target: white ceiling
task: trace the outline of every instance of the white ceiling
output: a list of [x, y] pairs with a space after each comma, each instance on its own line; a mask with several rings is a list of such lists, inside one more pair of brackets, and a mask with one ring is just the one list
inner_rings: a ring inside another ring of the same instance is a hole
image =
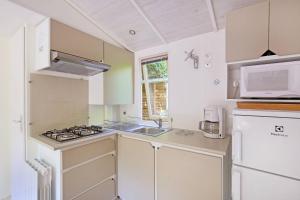
[[[10, 0], [37, 12], [55, 19], [91, 34], [99, 37], [107, 41], [129, 49], [135, 51], [167, 43], [208, 32], [215, 31], [224, 27], [226, 13], [232, 10], [252, 4], [263, 0]], [[133, 36], [128, 33], [130, 29], [136, 30], [136, 35]]]
[[29, 24], [35, 24], [39, 22], [43, 19], [43, 16], [39, 15], [36, 13], [17, 5], [6, 0], [0, 0], [0, 36], [5, 37], [10, 37], [19, 28], [26, 23]]

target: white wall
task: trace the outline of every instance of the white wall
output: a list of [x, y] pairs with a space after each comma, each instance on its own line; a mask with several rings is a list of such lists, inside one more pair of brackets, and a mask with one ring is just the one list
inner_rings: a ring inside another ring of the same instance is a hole
[[[227, 108], [227, 114], [230, 118], [231, 111], [234, 106], [232, 103], [225, 102], [226, 96], [226, 73], [225, 50], [225, 30], [220, 30], [222, 31], [209, 33], [178, 41], [165, 45], [136, 52], [135, 57], [135, 104], [133, 105], [121, 106], [121, 117], [126, 110], [128, 116], [141, 116], [141, 78], [140, 61], [142, 58], [154, 56], [163, 53], [168, 53], [169, 57], [169, 114], [173, 119], [173, 127], [178, 128], [182, 128], [194, 130], [198, 130], [198, 122], [203, 118], [203, 109], [205, 106], [213, 104], [222, 105]], [[199, 69], [193, 69], [193, 60], [185, 61], [186, 56], [185, 51], [189, 51], [194, 48], [194, 52], [198, 54], [200, 58]], [[204, 68], [205, 53], [211, 55], [211, 60], [212, 64], [211, 68]], [[220, 80], [220, 84], [216, 86], [214, 83], [215, 78]], [[229, 131], [231, 128], [231, 119], [227, 119], [229, 120], [227, 128]]]
[[9, 107], [10, 109], [9, 100], [10, 95], [9, 84], [9, 44], [9, 39], [7, 38], [0, 37], [0, 139], [0, 195], [0, 199], [6, 198], [10, 193], [10, 114]]

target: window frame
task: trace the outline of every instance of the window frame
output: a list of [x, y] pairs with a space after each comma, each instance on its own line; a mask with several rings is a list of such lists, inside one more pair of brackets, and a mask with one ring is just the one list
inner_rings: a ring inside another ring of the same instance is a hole
[[[145, 59], [142, 59], [140, 63], [140, 70], [142, 74], [142, 77], [141, 86], [145, 85], [145, 90], [147, 102], [147, 107], [150, 121], [152, 119], [159, 119], [159, 118], [163, 119], [167, 119], [168, 117], [168, 111], [169, 105], [168, 101], [169, 101], [168, 95], [169, 89], [167, 90], [166, 95], [166, 100], [167, 114], [164, 116], [153, 114], [153, 109], [151, 103], [150, 87], [150, 83], [159, 83], [163, 82], [168, 84], [169, 72], [167, 78], [155, 78], [149, 79], [148, 77], [148, 73], [147, 64], [142, 64], [144, 63], [143, 60]], [[167, 61], [166, 59], [168, 69], [169, 71], [168, 62], [168, 55], [166, 54], [162, 54], [164, 55], [156, 56], [159, 57], [167, 57]], [[155, 57], [150, 57], [149, 60], [154, 60]], [[141, 115], [143, 116], [143, 109], [141, 109], [142, 111]], [[143, 94], [142, 92], [141, 99], [143, 98]]]

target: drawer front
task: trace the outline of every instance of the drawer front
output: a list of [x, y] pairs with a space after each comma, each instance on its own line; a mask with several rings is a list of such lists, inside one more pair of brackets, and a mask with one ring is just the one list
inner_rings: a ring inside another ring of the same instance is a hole
[[115, 140], [112, 138], [106, 138], [106, 139], [89, 144], [82, 146], [70, 149], [62, 152], [63, 164], [63, 169], [67, 169], [68, 168], [86, 161], [101, 155], [111, 152], [115, 150]]
[[115, 181], [110, 179], [101, 184], [98, 185], [92, 189], [78, 197], [73, 200], [76, 200], [112, 200], [116, 197], [115, 192]]
[[81, 166], [74, 168], [69, 171], [63, 173], [63, 194], [64, 200], [68, 200], [83, 192], [91, 187], [92, 187], [99, 183], [105, 179], [115, 174], [115, 156], [109, 155], [104, 157], [103, 157], [91, 162]]

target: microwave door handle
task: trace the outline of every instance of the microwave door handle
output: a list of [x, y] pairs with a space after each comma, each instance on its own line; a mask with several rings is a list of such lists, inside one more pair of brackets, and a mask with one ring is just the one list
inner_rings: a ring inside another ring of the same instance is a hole
[[242, 132], [238, 130], [235, 130], [233, 133], [233, 148], [232, 153], [233, 161], [240, 162], [242, 161]]

